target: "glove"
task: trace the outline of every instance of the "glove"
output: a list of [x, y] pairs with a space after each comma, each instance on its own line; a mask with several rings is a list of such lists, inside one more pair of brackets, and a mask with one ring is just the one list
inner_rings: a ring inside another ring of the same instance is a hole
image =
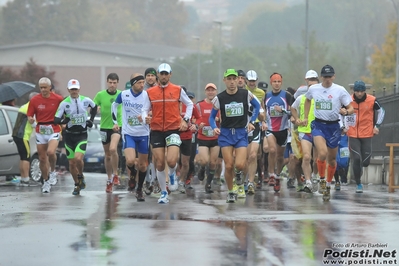
[[89, 128], [92, 128], [93, 126], [93, 122], [91, 120], [87, 120], [86, 122], [86, 126]]
[[61, 120], [60, 124], [68, 124], [68, 123], [70, 120], [70, 118], [68, 117], [66, 117], [62, 120]]

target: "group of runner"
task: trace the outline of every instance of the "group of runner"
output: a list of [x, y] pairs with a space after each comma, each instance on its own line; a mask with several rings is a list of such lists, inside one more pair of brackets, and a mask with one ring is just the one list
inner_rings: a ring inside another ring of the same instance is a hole
[[[365, 93], [366, 87], [363, 81], [356, 81], [352, 97], [342, 86], [333, 83], [335, 72], [331, 66], [325, 65], [321, 71], [321, 84], [316, 70], [309, 70], [305, 76], [306, 84], [294, 93], [282, 89], [283, 76], [274, 72], [270, 77], [271, 90], [267, 91], [268, 83], [259, 81], [255, 70], [246, 71], [231, 69], [226, 70], [223, 77], [225, 88], [217, 88], [215, 84], [209, 83], [204, 87], [206, 98], [195, 103], [195, 95], [181, 86], [171, 83], [172, 70], [169, 64], [163, 63], [157, 69], [149, 68], [143, 74], [135, 73], [130, 76], [130, 88], [123, 91], [117, 89], [119, 78], [115, 72], [107, 75], [107, 89], [97, 93], [93, 100], [80, 94], [80, 82], [74, 78], [69, 81], [67, 87], [70, 95], [65, 99], [51, 92], [51, 82], [47, 77], [39, 80], [40, 94], [31, 98], [27, 113], [28, 121], [35, 126], [40, 165], [43, 178], [42, 193], [48, 193], [57, 180], [55, 170], [56, 151], [62, 124], [65, 128], [65, 146], [72, 176], [75, 183], [73, 195], [79, 195], [86, 185], [83, 173], [83, 159], [87, 143], [87, 130], [92, 127], [97, 112], [101, 113], [100, 132], [105, 154], [105, 166], [107, 175], [106, 192], [111, 194], [114, 185], [119, 185], [118, 168], [119, 163], [118, 144], [122, 138], [124, 154], [129, 175], [128, 190], [136, 193], [137, 201], [145, 201], [144, 194], [150, 194], [156, 184], [161, 192], [157, 203], [168, 203], [170, 189], [184, 193], [190, 186], [196, 162], [198, 179], [205, 182], [205, 193], [212, 193], [212, 183], [220, 185], [220, 178], [223, 174], [228, 191], [227, 202], [235, 202], [238, 197], [243, 198], [261, 188], [262, 183], [268, 183], [277, 193], [281, 188], [281, 172], [287, 160], [292, 166], [287, 184], [288, 188], [294, 187], [295, 176], [300, 190], [310, 193], [316, 192], [317, 186], [325, 201], [330, 199], [331, 182], [335, 172], [337, 148], [342, 133], [348, 131], [348, 135], [355, 145], [351, 149], [358, 192], [362, 191], [360, 179], [362, 166], [367, 166], [370, 159], [371, 149], [371, 138], [377, 131], [384, 118], [384, 111], [372, 95]], [[312, 169], [318, 170], [319, 178], [312, 174]], [[378, 111], [376, 121], [367, 117], [374, 117], [374, 111]], [[316, 162], [312, 168], [311, 159]]]

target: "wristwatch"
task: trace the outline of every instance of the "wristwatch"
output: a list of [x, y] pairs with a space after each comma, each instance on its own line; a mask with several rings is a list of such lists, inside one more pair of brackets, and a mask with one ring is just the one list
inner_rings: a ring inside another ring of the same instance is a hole
[[190, 119], [188, 118], [183, 118], [184, 121], [188, 124], [188, 123]]
[[254, 127], [255, 125], [255, 121], [250, 121], [250, 122]]

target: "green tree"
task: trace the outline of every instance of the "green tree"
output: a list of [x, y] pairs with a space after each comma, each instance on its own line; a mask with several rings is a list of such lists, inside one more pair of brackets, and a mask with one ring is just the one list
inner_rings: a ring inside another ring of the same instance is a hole
[[15, 0], [9, 2], [2, 8], [3, 18], [2, 42], [6, 44], [11, 44], [27, 42], [42, 41], [61, 41], [65, 40], [72, 41], [80, 40], [84, 32], [87, 27], [90, 15], [90, 6], [88, 0], [61, 0], [57, 1], [41, 0], [32, 0], [28, 1], [22, 0]]
[[396, 22], [389, 23], [388, 32], [385, 37], [385, 41], [380, 48], [377, 46], [374, 47], [375, 52], [371, 56], [371, 61], [368, 67], [370, 73], [370, 77], [363, 77], [366, 82], [373, 84], [373, 87], [377, 93], [378, 92], [382, 91], [382, 87], [391, 88], [394, 83], [396, 78], [395, 74], [396, 70], [396, 48], [397, 26]]

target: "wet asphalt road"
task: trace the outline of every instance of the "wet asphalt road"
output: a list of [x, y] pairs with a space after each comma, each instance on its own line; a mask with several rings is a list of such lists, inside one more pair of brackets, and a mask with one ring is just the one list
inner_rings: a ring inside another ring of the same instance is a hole
[[338, 257], [335, 265], [394, 265], [399, 264], [396, 252], [399, 248], [399, 192], [387, 193], [386, 186], [374, 185], [365, 186], [365, 193], [356, 195], [354, 185], [343, 187], [341, 191], [333, 191], [331, 202], [323, 202], [320, 194], [311, 195], [287, 189], [284, 182], [280, 193], [276, 194], [271, 187], [266, 186], [255, 194], [232, 204], [225, 203], [226, 193], [224, 185], [221, 192], [205, 195], [203, 185], [197, 185], [187, 194], [170, 194], [170, 203], [165, 205], [157, 204], [157, 197], [147, 196], [145, 202], [137, 202], [135, 196], [124, 189], [117, 190], [112, 194], [105, 194], [105, 174], [86, 173], [87, 187], [79, 196], [72, 196], [73, 183], [71, 176], [60, 177], [57, 185], [53, 187], [50, 194], [42, 194], [40, 187], [18, 187], [4, 184], [4, 178], [0, 180], [0, 266], [17, 265], [175, 265], [318, 265], [333, 264], [325, 254], [344, 257], [340, 262]]

